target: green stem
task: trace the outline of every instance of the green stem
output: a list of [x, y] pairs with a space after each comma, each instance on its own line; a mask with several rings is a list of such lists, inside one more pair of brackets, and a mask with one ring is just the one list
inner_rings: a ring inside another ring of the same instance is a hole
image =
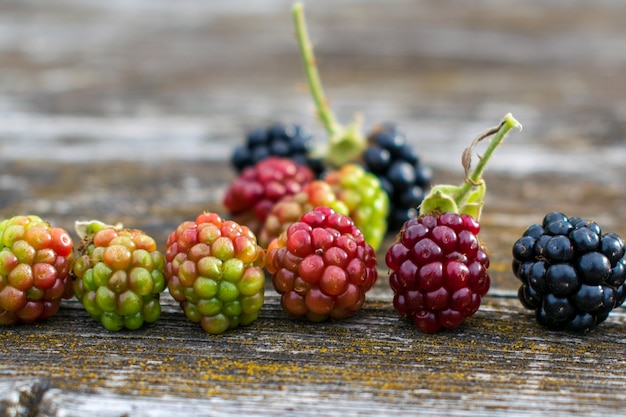
[[315, 62], [313, 50], [308, 33], [303, 11], [303, 6], [301, 2], [296, 2], [292, 8], [292, 14], [296, 30], [297, 38], [310, 90], [316, 105], [318, 116], [322, 122], [329, 136], [333, 137], [341, 131], [342, 129], [328, 105], [323, 89], [318, 71]]
[[479, 140], [492, 135], [495, 130], [495, 133], [483, 155], [479, 159], [478, 163], [472, 172], [467, 177], [464, 183], [459, 188], [453, 197], [457, 204], [462, 204], [476, 185], [482, 183], [482, 175], [486, 167], [488, 162], [495, 150], [501, 143], [511, 129], [523, 127], [509, 112], [503, 119], [500, 125], [492, 129], [488, 130], [486, 135], [478, 138]]

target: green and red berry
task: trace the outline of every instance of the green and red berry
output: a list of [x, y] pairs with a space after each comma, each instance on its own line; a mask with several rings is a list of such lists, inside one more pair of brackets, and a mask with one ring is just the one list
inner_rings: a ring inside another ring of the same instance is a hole
[[0, 221], [0, 325], [8, 325], [18, 323], [30, 323], [53, 316], [58, 310], [62, 299], [70, 299], [73, 295], [70, 271], [74, 256], [72, 239], [66, 230], [59, 227], [54, 227], [48, 222], [35, 215], [19, 215]]
[[166, 245], [166, 276], [168, 289], [173, 298], [178, 301], [187, 318], [199, 324], [208, 334], [219, 334], [242, 325], [248, 325], [257, 319], [264, 302], [265, 275], [263, 268], [265, 251], [257, 244], [256, 237], [249, 228], [230, 220], [223, 220], [217, 213], [202, 213], [193, 221], [184, 221], [169, 235]]
[[[480, 226], [479, 222], [486, 187], [481, 175], [487, 162], [510, 129], [522, 126], [510, 115], [506, 115], [502, 123], [480, 135], [464, 153], [463, 162], [467, 178], [461, 186], [443, 185], [434, 186], [421, 204], [419, 216], [407, 221], [402, 228], [395, 243], [387, 250], [385, 261], [391, 272], [389, 282], [394, 293], [393, 306], [400, 315], [411, 319], [420, 330], [426, 333], [435, 333], [442, 329], [455, 329], [478, 310], [482, 299], [491, 286], [488, 272], [489, 258], [485, 247], [478, 237]], [[476, 143], [495, 134], [474, 170], [470, 172], [471, 153]]]
[[142, 230], [123, 228], [119, 226], [107, 225], [98, 221], [76, 222], [76, 231], [83, 240], [81, 249], [73, 265], [74, 289], [76, 296], [90, 316], [108, 330], [118, 331], [124, 328], [131, 330], [139, 329], [144, 323], [151, 323], [157, 320], [161, 315], [160, 294], [165, 288], [165, 259], [162, 253], [158, 250], [156, 241]]
[[527, 308], [535, 311], [537, 321], [551, 330], [566, 330], [578, 333], [588, 332], [607, 319], [611, 311], [622, 304], [626, 296], [626, 262], [624, 258], [625, 249], [623, 240], [615, 233], [603, 233], [599, 225], [595, 222], [575, 217], [568, 217], [560, 212], [551, 212], [544, 217], [542, 223], [529, 226], [520, 238], [514, 244], [512, 249], [513, 259], [512, 267], [514, 273], [522, 283], [517, 294], [522, 304]]
[[330, 319], [340, 320], [353, 316], [364, 304], [366, 292], [373, 286], [377, 279], [376, 258], [375, 251], [365, 240], [364, 236], [349, 217], [336, 212], [329, 207], [318, 207], [305, 214], [269, 245], [266, 258], [266, 269], [272, 276], [273, 287], [281, 296], [281, 305], [284, 311], [291, 316], [318, 322]]

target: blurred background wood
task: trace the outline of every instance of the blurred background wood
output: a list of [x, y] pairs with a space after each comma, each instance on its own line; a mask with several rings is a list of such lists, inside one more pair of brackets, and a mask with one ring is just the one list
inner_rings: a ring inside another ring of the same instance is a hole
[[[66, 302], [59, 316], [36, 325], [1, 328], [0, 407], [8, 413], [21, 403], [23, 415], [164, 415], [183, 408], [196, 415], [256, 414], [261, 415], [374, 415], [400, 411], [436, 415], [620, 414], [624, 360], [618, 355], [625, 339], [623, 308], [616, 310], [606, 323], [585, 338], [542, 331], [515, 299], [517, 283], [510, 270], [510, 247], [527, 226], [554, 210], [596, 220], [603, 228], [626, 236], [624, 183], [626, 152], [626, 48], [626, 4], [616, 1], [500, 1], [318, 0], [304, 5], [327, 95], [339, 119], [347, 123], [357, 111], [363, 114], [366, 130], [383, 121], [395, 121], [428, 164], [434, 168], [436, 182], [460, 182], [462, 175], [460, 153], [473, 137], [510, 111], [525, 127], [496, 152], [485, 175], [489, 190], [480, 231], [492, 257], [493, 290], [478, 314], [460, 329], [439, 336], [423, 336], [394, 314], [381, 255], [381, 278], [362, 314], [347, 323], [313, 326], [286, 320], [268, 286], [268, 304], [258, 324], [214, 339], [186, 321], [168, 295], [162, 320], [138, 333], [110, 334], [97, 327], [74, 300]], [[145, 229], [164, 247], [166, 237], [178, 223], [204, 210], [222, 211], [221, 196], [234, 174], [227, 165], [227, 157], [248, 129], [279, 121], [303, 124], [321, 141], [324, 133], [314, 119], [290, 19], [290, 1], [274, 0], [240, 2], [160, 1], [8, 1], [0, 5], [0, 217], [32, 212], [72, 231], [74, 220], [95, 218]]]

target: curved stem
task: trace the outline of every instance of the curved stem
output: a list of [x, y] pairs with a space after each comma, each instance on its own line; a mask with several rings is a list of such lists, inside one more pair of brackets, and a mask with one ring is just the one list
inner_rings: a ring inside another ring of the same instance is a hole
[[334, 136], [342, 129], [329, 107], [323, 89], [318, 71], [315, 63], [315, 59], [306, 24], [303, 13], [303, 6], [301, 2], [296, 2], [292, 8], [292, 14], [296, 31], [297, 38], [310, 90], [316, 105], [318, 116], [322, 122], [329, 136]]
[[[480, 158], [475, 168], [466, 178], [465, 182], [459, 188], [453, 197], [457, 204], [463, 203], [474, 187], [482, 182], [482, 175], [490, 158], [495, 150], [501, 143], [511, 129], [518, 128], [521, 130], [522, 126], [509, 112], [499, 125], [493, 128], [489, 129], [475, 140], [473, 144], [487, 137], [494, 135], [484, 153]], [[471, 151], [472, 147], [465, 151]]]

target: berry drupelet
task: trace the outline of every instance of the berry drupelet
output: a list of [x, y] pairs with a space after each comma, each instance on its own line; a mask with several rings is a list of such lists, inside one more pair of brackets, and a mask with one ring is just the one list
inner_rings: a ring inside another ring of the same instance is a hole
[[87, 312], [107, 330], [116, 331], [123, 329], [136, 330], [146, 323], [151, 323], [157, 320], [161, 315], [160, 294], [165, 288], [165, 258], [157, 248], [156, 240], [141, 230], [124, 228], [119, 225], [111, 226], [98, 221], [76, 222], [76, 232], [83, 240], [79, 255], [73, 265], [74, 288], [76, 296]]
[[[502, 123], [478, 136], [462, 156], [466, 175], [466, 181], [461, 186], [443, 185], [434, 186], [421, 204], [419, 216], [405, 222], [395, 242], [387, 251], [385, 261], [391, 272], [389, 282], [394, 294], [393, 305], [399, 314], [410, 319], [424, 333], [434, 333], [442, 329], [452, 329], [457, 327], [478, 310], [482, 299], [491, 286], [488, 272], [489, 258], [485, 247], [478, 237], [480, 229], [479, 221], [486, 187], [481, 175], [492, 153], [512, 128], [522, 126], [510, 115], [506, 115]], [[473, 171], [469, 171], [472, 150], [478, 142], [493, 135], [484, 154]]]
[[519, 299], [526, 308], [535, 310], [537, 321], [548, 328], [555, 330], [566, 330], [578, 333], [588, 332], [607, 319], [611, 311], [622, 304], [626, 296], [626, 267], [624, 243], [620, 237], [613, 233], [603, 233], [599, 225], [595, 222], [567, 216], [560, 212], [551, 212], [545, 216], [541, 224], [534, 224], [528, 227], [522, 236], [514, 244], [512, 250], [513, 259], [512, 266], [514, 274], [522, 283], [518, 292]]
[[166, 245], [166, 276], [168, 289], [173, 298], [177, 300], [189, 321], [199, 323], [208, 334], [219, 334], [242, 325], [247, 325], [255, 321], [264, 302], [265, 275], [263, 269], [264, 253], [250, 229], [231, 220], [224, 220], [216, 213], [202, 213], [193, 221], [182, 222], [169, 236]]
[[271, 274], [274, 288], [281, 296], [281, 305], [284, 311], [292, 316], [319, 322], [330, 318], [338, 320], [353, 316], [362, 306], [365, 300], [365, 293], [373, 286], [377, 279], [376, 258], [373, 248], [366, 243], [363, 235], [350, 218], [333, 210], [329, 207], [318, 207], [306, 213], [269, 245], [266, 257], [266, 269]]
[[0, 325], [9, 325], [17, 323], [30, 323], [53, 316], [58, 310], [62, 299], [70, 299], [73, 295], [73, 291], [70, 274], [71, 265], [74, 259], [72, 239], [66, 231], [59, 227], [54, 227], [36, 215], [19, 215], [0, 221]]
[[318, 177], [324, 168], [321, 160], [311, 157], [313, 146], [311, 133], [301, 125], [291, 124], [275, 123], [265, 128], [256, 128], [247, 133], [244, 144], [235, 148], [231, 157], [231, 164], [239, 174], [246, 168], [255, 165], [259, 162], [272, 156], [290, 159], [301, 165], [309, 166]]

